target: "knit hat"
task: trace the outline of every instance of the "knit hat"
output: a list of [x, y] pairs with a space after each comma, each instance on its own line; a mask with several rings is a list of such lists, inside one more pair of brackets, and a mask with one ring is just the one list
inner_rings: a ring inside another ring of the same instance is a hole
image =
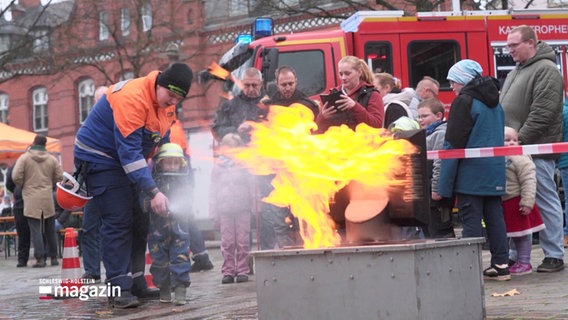
[[189, 91], [191, 85], [193, 74], [192, 70], [185, 64], [177, 62], [172, 64], [165, 70], [158, 75], [157, 80], [157, 84], [183, 97], [185, 97]]
[[473, 60], [465, 59], [458, 62], [452, 66], [448, 72], [447, 79], [456, 83], [463, 85], [465, 85], [477, 76], [481, 76], [483, 70], [480, 64]]

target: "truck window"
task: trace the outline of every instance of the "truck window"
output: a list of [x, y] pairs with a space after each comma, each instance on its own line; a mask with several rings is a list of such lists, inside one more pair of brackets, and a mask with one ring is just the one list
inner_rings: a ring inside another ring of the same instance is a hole
[[319, 50], [313, 50], [309, 51], [280, 52], [278, 59], [278, 66], [288, 65], [294, 68], [296, 72], [298, 80], [298, 84], [297, 89], [309, 96], [312, 96], [320, 93], [324, 91], [326, 87], [325, 78], [326, 80], [324, 56], [323, 52]]
[[408, 45], [408, 50], [409, 82], [411, 87], [415, 88], [419, 81], [425, 76], [429, 76], [439, 81], [441, 90], [449, 90], [450, 86], [448, 80], [446, 79], [447, 73], [451, 66], [461, 59], [459, 43], [452, 40], [429, 40], [427, 41], [411, 41]]
[[368, 65], [373, 73], [387, 72], [388, 73], [393, 74], [392, 53], [392, 48], [390, 42], [366, 42], [364, 49], [365, 55], [365, 59]]

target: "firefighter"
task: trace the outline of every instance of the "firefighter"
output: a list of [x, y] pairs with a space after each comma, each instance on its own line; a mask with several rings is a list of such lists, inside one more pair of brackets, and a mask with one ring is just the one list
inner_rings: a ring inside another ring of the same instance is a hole
[[119, 308], [137, 307], [139, 303], [137, 296], [144, 297], [150, 294], [143, 276], [144, 260], [148, 225], [139, 203], [138, 195], [141, 190], [151, 199], [151, 209], [157, 214], [166, 215], [168, 211], [168, 198], [157, 188], [146, 161], [159, 145], [169, 141], [169, 129], [175, 118], [174, 106], [183, 100], [189, 91], [193, 75], [191, 69], [183, 63], [174, 63], [163, 72], [153, 71], [144, 77], [120, 82], [110, 87], [96, 103], [76, 136], [74, 152], [76, 170], [81, 172], [94, 203], [101, 216], [100, 236], [107, 283], [121, 288], [121, 296], [109, 298], [112, 306]]

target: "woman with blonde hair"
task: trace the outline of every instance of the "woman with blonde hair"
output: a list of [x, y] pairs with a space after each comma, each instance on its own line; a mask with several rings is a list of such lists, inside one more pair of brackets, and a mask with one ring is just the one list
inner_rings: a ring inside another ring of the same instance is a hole
[[406, 116], [410, 118], [414, 118], [410, 110], [409, 106], [415, 94], [414, 90], [411, 88], [405, 88], [401, 90], [401, 84], [399, 80], [389, 73], [374, 73], [374, 85], [379, 91], [384, 103], [384, 127], [388, 128], [389, 125], [402, 116]]
[[338, 64], [339, 76], [341, 81], [341, 85], [329, 91], [339, 93], [340, 98], [333, 103], [325, 102], [321, 110], [316, 119], [316, 123], [318, 126], [318, 133], [322, 133], [332, 126], [338, 126], [344, 124], [354, 130], [357, 125], [361, 123], [365, 123], [370, 126], [378, 128], [382, 127], [384, 111], [382, 99], [379, 93], [374, 89], [373, 82], [373, 76], [365, 61], [354, 56], [346, 56], [340, 60]]

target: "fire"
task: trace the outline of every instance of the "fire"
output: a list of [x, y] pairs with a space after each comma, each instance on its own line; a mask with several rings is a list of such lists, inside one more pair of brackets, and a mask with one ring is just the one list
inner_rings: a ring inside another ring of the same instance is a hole
[[231, 76], [229, 71], [225, 69], [220, 66], [215, 62], [213, 62], [209, 65], [208, 69], [209, 73], [223, 80], [225, 80]]
[[389, 187], [405, 183], [394, 178], [394, 174], [403, 170], [399, 157], [415, 152], [415, 147], [407, 140], [395, 140], [387, 130], [373, 128], [361, 123], [354, 132], [346, 126], [332, 127], [325, 134], [313, 135], [316, 125], [313, 121], [313, 114], [306, 106], [295, 104], [289, 107], [272, 106], [266, 122], [251, 122], [252, 131], [250, 144], [245, 148], [231, 150], [229, 155], [248, 168], [251, 173], [259, 175], [276, 174], [273, 181], [274, 191], [263, 200], [278, 206], [289, 206], [292, 212], [300, 220], [300, 232], [306, 248], [334, 247], [340, 244], [341, 240], [335, 229], [334, 221], [329, 217], [329, 203], [337, 191], [352, 181], [356, 181], [367, 188], [376, 190], [375, 194], [384, 194]]

